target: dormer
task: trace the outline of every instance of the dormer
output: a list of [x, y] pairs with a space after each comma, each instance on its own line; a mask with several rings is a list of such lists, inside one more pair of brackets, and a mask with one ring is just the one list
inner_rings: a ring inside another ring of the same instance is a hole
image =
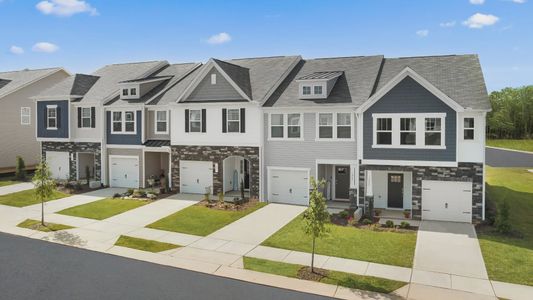
[[299, 90], [299, 99], [326, 99], [329, 95], [334, 86], [338, 78], [345, 72], [341, 71], [324, 71], [322, 72], [314, 72], [298, 78], [296, 80], [299, 84], [298, 88]]
[[174, 76], [154, 76], [140, 79], [130, 80], [119, 82], [120, 100], [138, 100], [142, 98], [146, 94], [159, 85], [166, 81], [171, 79]]

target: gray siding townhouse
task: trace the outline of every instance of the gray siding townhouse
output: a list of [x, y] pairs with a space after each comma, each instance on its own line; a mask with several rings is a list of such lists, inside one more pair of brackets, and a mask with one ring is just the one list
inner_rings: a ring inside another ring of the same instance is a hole
[[40, 144], [35, 140], [36, 135], [35, 116], [36, 109], [31, 97], [54, 85], [71, 75], [62, 68], [48, 68], [50, 69], [26, 70], [4, 72], [0, 72], [0, 138], [2, 142], [0, 145], [0, 170], [12, 171], [16, 161], [16, 156], [20, 156], [24, 159], [27, 166], [32, 166], [38, 164], [40, 157]]

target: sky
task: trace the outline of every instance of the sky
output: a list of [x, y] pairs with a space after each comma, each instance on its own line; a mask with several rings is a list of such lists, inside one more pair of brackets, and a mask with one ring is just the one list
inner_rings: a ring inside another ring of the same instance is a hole
[[177, 1], [151, 0], [142, 1], [112, 0], [0, 0], [0, 71], [62, 66], [72, 73], [90, 73], [107, 64], [151, 60], [166, 60], [171, 63], [188, 62], [204, 62], [213, 57], [221, 59], [284, 55], [300, 55], [305, 58], [371, 55], [381, 54], [390, 57], [460, 54], [478, 54], [489, 92], [507, 87], [516, 87], [533, 84], [533, 0], [300, 0], [264, 0], [260, 1], [214, 0]]

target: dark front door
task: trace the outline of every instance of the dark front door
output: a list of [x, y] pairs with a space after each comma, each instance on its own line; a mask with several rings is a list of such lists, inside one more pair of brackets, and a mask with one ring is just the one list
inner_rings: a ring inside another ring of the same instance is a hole
[[249, 183], [250, 179], [249, 172], [249, 163], [247, 159], [244, 159], [243, 162], [244, 176], [243, 182], [244, 180], [244, 186], [245, 190], [249, 190]]
[[335, 198], [338, 199], [349, 199], [350, 168], [347, 166], [335, 166]]
[[403, 174], [388, 173], [388, 207], [393, 208], [403, 208]]

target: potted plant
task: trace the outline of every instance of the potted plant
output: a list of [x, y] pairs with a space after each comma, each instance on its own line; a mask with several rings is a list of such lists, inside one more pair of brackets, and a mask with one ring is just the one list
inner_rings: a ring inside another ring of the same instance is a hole
[[408, 219], [410, 218], [410, 214], [411, 214], [410, 210], [405, 209], [403, 213], [405, 218]]

